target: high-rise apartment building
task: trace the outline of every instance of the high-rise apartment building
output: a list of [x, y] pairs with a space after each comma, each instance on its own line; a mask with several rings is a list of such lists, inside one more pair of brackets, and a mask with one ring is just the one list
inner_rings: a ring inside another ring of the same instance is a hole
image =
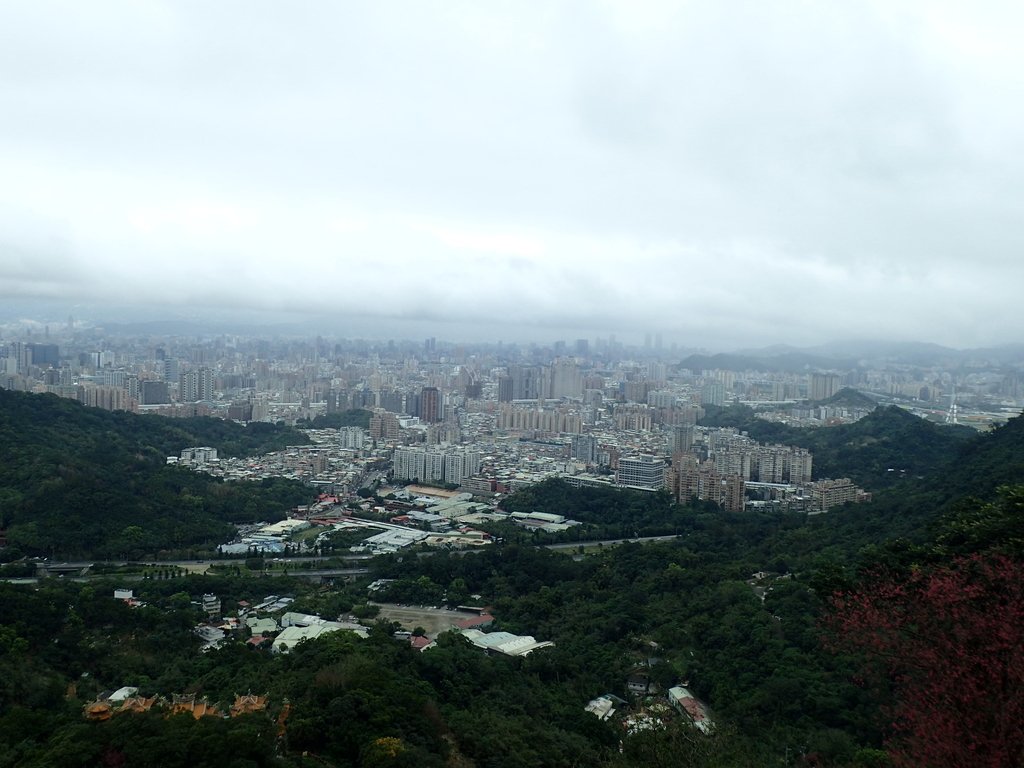
[[591, 435], [585, 435], [580, 434], [571, 436], [571, 457], [589, 464], [593, 464], [597, 463], [598, 449], [598, 443], [597, 438]]
[[269, 421], [270, 417], [269, 396], [265, 393], [260, 393], [252, 397], [252, 420], [258, 422], [264, 422]]
[[375, 440], [382, 440], [386, 442], [395, 442], [399, 439], [400, 431], [400, 423], [398, 418], [395, 414], [387, 412], [381, 409], [377, 409], [374, 413], [370, 420], [369, 427], [370, 437]]
[[720, 406], [725, 404], [726, 396], [726, 389], [723, 383], [716, 381], [705, 383], [701, 391], [701, 402], [705, 405], [713, 405]]
[[511, 376], [506, 375], [498, 378], [498, 402], [511, 402], [513, 399], [513, 380]]
[[695, 427], [691, 424], [677, 424], [672, 427], [669, 437], [668, 453], [671, 455], [678, 453], [686, 454], [690, 452], [694, 443]]
[[59, 347], [55, 344], [29, 343], [25, 345], [31, 351], [31, 364], [44, 368], [48, 366], [57, 367], [59, 364]]
[[140, 404], [145, 405], [170, 404], [170, 399], [168, 387], [165, 381], [146, 380], [141, 382], [140, 393]]
[[207, 367], [202, 367], [179, 374], [179, 402], [188, 403], [214, 399], [214, 381], [212, 371]]
[[813, 483], [810, 487], [812, 503], [812, 509], [816, 511], [826, 511], [833, 507], [852, 502], [857, 503], [870, 499], [870, 494], [866, 493], [847, 478], [841, 478], [832, 480], [824, 480]]
[[[180, 367], [179, 360], [175, 358], [166, 358], [160, 362], [158, 370], [166, 383], [179, 383]], [[98, 354], [96, 363], [98, 364]]]
[[85, 405], [112, 411], [117, 410], [134, 411], [136, 403], [128, 395], [127, 391], [120, 387], [98, 386], [87, 386], [81, 389], [79, 400]]
[[550, 396], [557, 399], [566, 398], [580, 398], [583, 394], [583, 377], [574, 360], [557, 360], [551, 368], [550, 378], [551, 382]]
[[835, 395], [839, 391], [840, 381], [838, 375], [832, 374], [815, 373], [811, 375], [809, 387], [809, 399], [814, 400], [825, 400]]
[[436, 423], [440, 421], [442, 414], [441, 395], [439, 390], [435, 387], [424, 387], [420, 393], [420, 420], [426, 423]]
[[512, 382], [512, 400], [537, 399], [542, 396], [542, 368], [538, 366], [513, 366], [509, 372]]
[[366, 438], [366, 431], [359, 427], [355, 426], [343, 427], [338, 430], [339, 442], [339, 447], [346, 449], [359, 449], [363, 448]]
[[378, 406], [392, 413], [404, 413], [404, 395], [401, 391], [389, 390], [381, 390], [377, 395]]
[[415, 448], [399, 448], [395, 450], [393, 462], [393, 474], [396, 479], [415, 480], [426, 482], [440, 482], [461, 485], [464, 479], [478, 472], [480, 468], [480, 453], [473, 450], [434, 449]]
[[692, 500], [712, 501], [725, 511], [742, 512], [745, 505], [745, 482], [741, 475], [721, 472], [714, 461], [702, 461], [691, 455], [678, 455], [679, 461], [666, 472], [666, 485], [675, 498], [682, 503], [688, 503]]
[[556, 433], [566, 433], [577, 434], [582, 432], [583, 424], [582, 416], [578, 412], [540, 408], [535, 408], [507, 405], [503, 405], [495, 418], [495, 428], [522, 431], [534, 431]]

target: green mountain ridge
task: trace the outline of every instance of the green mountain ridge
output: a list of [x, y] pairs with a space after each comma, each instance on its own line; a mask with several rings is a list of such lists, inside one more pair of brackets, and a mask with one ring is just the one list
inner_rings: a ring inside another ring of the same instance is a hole
[[221, 541], [232, 533], [230, 523], [280, 518], [286, 509], [309, 498], [309, 491], [300, 484], [276, 479], [258, 483], [227, 483], [184, 469], [166, 465], [166, 457], [196, 444], [211, 446], [229, 456], [261, 453], [308, 441], [303, 432], [270, 424], [241, 425], [211, 418], [177, 420], [94, 409], [51, 395], [38, 395], [0, 390], [0, 521], [15, 554], [69, 557], [80, 556], [132, 557], [161, 550], [180, 550]]
[[875, 408], [878, 404], [876, 401], [856, 389], [845, 387], [832, 396], [820, 401], [816, 401], [818, 405], [826, 405], [856, 408]]

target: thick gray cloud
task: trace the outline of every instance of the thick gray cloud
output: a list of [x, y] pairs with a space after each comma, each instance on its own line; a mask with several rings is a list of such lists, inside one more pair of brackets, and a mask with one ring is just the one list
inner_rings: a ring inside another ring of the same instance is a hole
[[381, 3], [23, 2], [0, 5], [0, 296], [130, 301], [154, 308], [215, 306], [327, 313], [466, 328], [507, 328], [503, 338], [542, 337], [547, 329], [587, 333], [656, 331], [687, 344], [811, 343], [844, 336], [914, 338], [962, 346], [1011, 341], [1024, 323], [1022, 239], [1024, 87], [1019, 39], [1024, 13], [1011, 4], [730, 2]]

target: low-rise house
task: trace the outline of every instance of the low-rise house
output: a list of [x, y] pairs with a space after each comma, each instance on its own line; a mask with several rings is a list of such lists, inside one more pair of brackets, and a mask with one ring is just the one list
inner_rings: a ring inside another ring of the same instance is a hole
[[435, 645], [435, 642], [429, 638], [424, 636], [411, 636], [409, 640], [410, 645], [414, 650], [423, 651]]
[[281, 597], [274, 595], [270, 595], [252, 609], [255, 612], [268, 612], [273, 613], [286, 608], [294, 599], [290, 597]]
[[631, 694], [638, 695], [646, 695], [650, 693], [656, 692], [657, 686], [651, 677], [649, 670], [645, 666], [632, 670], [626, 679], [627, 689]]
[[203, 644], [200, 651], [206, 651], [212, 648], [216, 648], [220, 646], [226, 636], [225, 632], [219, 628], [207, 625], [198, 625], [193, 632], [203, 640]]
[[129, 589], [115, 589], [113, 593], [114, 598], [122, 601], [133, 608], [141, 607], [146, 604], [135, 598], [133, 590]]
[[700, 702], [683, 686], [671, 687], [668, 693], [669, 703], [681, 714], [689, 718], [693, 725], [703, 733], [710, 734], [715, 725], [708, 715], [704, 705]]
[[205, 613], [211, 617], [220, 615], [221, 611], [221, 601], [215, 594], [207, 593], [202, 596], [202, 607]]
[[601, 696], [590, 701], [585, 707], [585, 711], [589, 712], [603, 721], [610, 719], [616, 713], [615, 703], [609, 696]]

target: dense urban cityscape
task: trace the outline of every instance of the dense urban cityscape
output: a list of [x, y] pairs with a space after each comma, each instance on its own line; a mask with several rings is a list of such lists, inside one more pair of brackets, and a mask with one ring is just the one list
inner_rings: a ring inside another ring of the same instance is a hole
[[261, 339], [227, 334], [189, 337], [105, 334], [102, 327], [80, 327], [71, 319], [59, 330], [37, 324], [5, 334], [1, 363], [3, 388], [56, 394], [94, 407], [173, 417], [211, 416], [238, 421], [313, 425], [319, 417], [351, 411], [365, 412], [366, 424], [310, 432], [312, 443], [259, 459], [229, 460], [193, 451], [179, 460], [233, 480], [278, 476], [300, 479], [330, 494], [350, 497], [373, 481], [423, 482], [491, 500], [555, 475], [574, 485], [615, 485], [648, 490], [667, 489], [676, 500], [706, 499], [734, 512], [751, 505], [815, 512], [871, 497], [846, 478], [817, 477], [807, 449], [761, 444], [734, 429], [696, 426], [707, 409], [738, 403], [754, 408], [760, 418], [805, 427], [853, 423], [881, 403], [894, 403], [933, 420], [971, 424], [983, 430], [1021, 411], [1022, 371], [983, 357], [954, 369], [895, 360], [861, 361], [854, 368], [800, 369], [714, 367], [715, 356], [680, 358], [679, 353], [663, 347], [660, 334], [648, 334], [642, 346], [627, 347], [613, 337], [555, 342], [549, 345], [455, 344], [430, 338], [422, 342], [312, 339]]

